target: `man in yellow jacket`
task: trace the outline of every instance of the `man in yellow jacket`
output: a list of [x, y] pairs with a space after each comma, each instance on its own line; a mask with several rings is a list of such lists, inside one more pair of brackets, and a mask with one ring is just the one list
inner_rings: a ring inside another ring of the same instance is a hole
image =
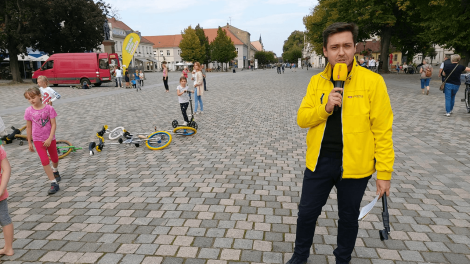
[[[323, 32], [323, 51], [329, 62], [324, 71], [312, 77], [298, 112], [297, 121], [300, 128], [308, 128], [307, 141], [306, 166], [298, 215], [294, 254], [287, 264], [303, 264], [307, 262], [315, 231], [316, 222], [322, 208], [326, 203], [331, 189], [336, 186], [339, 219], [338, 224], [337, 247], [334, 252], [338, 264], [349, 263], [358, 233], [358, 220], [360, 205], [368, 182], [372, 175], [377, 171], [377, 194], [389, 194], [390, 184], [394, 161], [392, 134], [393, 114], [385, 82], [381, 76], [358, 65], [354, 58], [358, 27], [352, 23], [334, 23]], [[347, 65], [348, 74], [343, 88], [334, 87], [332, 73], [336, 63], [343, 63]]]

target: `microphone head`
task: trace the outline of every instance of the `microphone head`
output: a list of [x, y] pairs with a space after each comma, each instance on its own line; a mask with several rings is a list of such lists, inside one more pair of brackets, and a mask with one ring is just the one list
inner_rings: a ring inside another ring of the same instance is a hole
[[336, 81], [346, 81], [348, 73], [347, 65], [344, 63], [336, 63], [333, 70], [333, 80]]

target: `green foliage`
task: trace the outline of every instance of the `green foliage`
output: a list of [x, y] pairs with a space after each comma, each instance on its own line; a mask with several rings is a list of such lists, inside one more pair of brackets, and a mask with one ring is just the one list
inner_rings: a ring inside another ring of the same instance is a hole
[[302, 58], [302, 51], [300, 47], [294, 47], [289, 50], [283, 53], [282, 57], [284, 61], [290, 62], [293, 63], [297, 63], [298, 59], [301, 58]]
[[204, 59], [204, 48], [201, 44], [199, 38], [196, 33], [196, 31], [189, 26], [184, 32], [182, 35], [182, 39], [178, 47], [182, 50], [180, 55], [183, 60], [191, 62], [198, 62], [202, 63]]
[[259, 64], [262, 65], [266, 65], [267, 63], [271, 63], [277, 61], [277, 60], [275, 57], [275, 56], [274, 52], [270, 51], [257, 51], [254, 56], [255, 59], [257, 59]]
[[456, 1], [434, 0], [416, 0], [418, 6], [421, 12], [422, 23], [426, 30], [420, 33], [420, 35], [425, 38], [430, 39], [435, 43], [447, 48], [454, 48], [456, 53], [461, 55], [462, 59], [460, 64], [467, 66], [467, 64], [470, 60], [470, 21], [469, 17], [470, 11], [470, 2], [467, 0]]
[[201, 28], [199, 24], [195, 27], [196, 35], [198, 36], [200, 43], [203, 48], [203, 53], [204, 51], [203, 58], [203, 59], [201, 63], [206, 64], [210, 63], [211, 61], [211, 49], [209, 41], [207, 36], [206, 36], [204, 31], [202, 27]]
[[217, 36], [211, 44], [212, 51], [212, 55], [211, 56], [212, 60], [223, 63], [227, 63], [237, 57], [237, 53], [234, 44], [231, 39], [227, 35], [225, 31], [220, 27], [219, 27], [217, 32]]
[[[318, 5], [314, 8], [311, 15], [304, 17], [304, 23], [307, 29], [307, 35], [309, 40], [314, 46], [316, 52], [322, 55], [322, 43], [323, 39], [321, 35], [325, 28], [335, 22], [355, 22], [359, 27], [359, 32], [358, 41], [360, 41], [374, 35], [379, 36], [381, 40], [381, 48], [384, 52], [381, 53], [381, 61], [388, 61], [390, 42], [400, 49], [408, 51], [411, 53], [415, 52], [417, 47], [423, 46], [425, 40], [418, 35], [422, 28], [419, 22], [420, 15], [414, 1], [408, 0], [361, 0], [351, 1], [329, 0], [320, 0]], [[389, 71], [386, 66], [383, 71]], [[417, 33], [410, 37], [411, 33]]]
[[293, 48], [293, 47], [297, 47], [302, 48], [304, 45], [304, 33], [296, 30], [292, 32], [286, 41], [284, 41], [283, 50], [283, 52], [285, 52]]
[[0, 4], [3, 8], [0, 8], [0, 52], [4, 54], [8, 51], [10, 58], [10, 66], [14, 82], [22, 82], [17, 59], [17, 55], [26, 53], [26, 48], [30, 47], [44, 51], [50, 54], [61, 52], [80, 52], [93, 50], [99, 46], [104, 39], [104, 35], [103, 26], [106, 20], [106, 16], [109, 12], [110, 6], [101, 0], [95, 2], [91, 0], [58, 0], [54, 1], [42, 0], [31, 1], [27, 0], [19, 0], [15, 1], [7, 0], [2, 0]]

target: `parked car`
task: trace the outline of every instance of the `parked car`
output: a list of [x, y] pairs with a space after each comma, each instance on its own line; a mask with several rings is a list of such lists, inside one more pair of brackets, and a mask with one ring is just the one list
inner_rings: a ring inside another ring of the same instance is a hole
[[86, 82], [95, 86], [100, 86], [102, 83], [111, 82], [113, 73], [110, 69], [110, 64], [119, 66], [120, 68], [118, 56], [115, 52], [111, 54], [105, 53], [57, 53], [50, 56], [47, 61], [43, 64], [39, 70], [35, 71], [32, 77], [32, 82], [37, 83], [37, 78], [42, 75], [46, 76], [51, 84], [57, 86], [60, 84], [78, 84], [82, 85]]

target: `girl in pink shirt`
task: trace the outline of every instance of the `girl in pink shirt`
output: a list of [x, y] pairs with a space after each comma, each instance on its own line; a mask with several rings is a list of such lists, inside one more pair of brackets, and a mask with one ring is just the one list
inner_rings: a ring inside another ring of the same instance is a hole
[[162, 63], [163, 73], [163, 80], [166, 91], [167, 92], [169, 92], [168, 79], [168, 71], [167, 67], [166, 62], [164, 62]]
[[5, 255], [10, 256], [14, 254], [13, 248], [12, 247], [14, 231], [14, 227], [8, 212], [8, 207], [7, 203], [8, 193], [6, 188], [8, 184], [10, 178], [11, 168], [9, 163], [7, 157], [5, 150], [0, 146], [0, 224], [3, 229], [4, 238], [5, 242], [4, 248], [0, 250], [0, 255]]
[[[35, 147], [44, 169], [51, 183], [51, 187], [48, 192], [48, 194], [55, 194], [59, 189], [59, 185], [58, 183], [61, 179], [58, 170], [58, 156], [55, 137], [56, 125], [56, 119], [57, 114], [53, 107], [42, 102], [40, 90], [36, 87], [31, 87], [24, 94], [25, 98], [30, 102], [31, 106], [26, 109], [25, 112], [24, 118], [27, 122], [27, 137], [30, 151], [33, 152]], [[48, 152], [52, 163], [52, 170], [49, 164], [49, 158], [47, 154]]]

